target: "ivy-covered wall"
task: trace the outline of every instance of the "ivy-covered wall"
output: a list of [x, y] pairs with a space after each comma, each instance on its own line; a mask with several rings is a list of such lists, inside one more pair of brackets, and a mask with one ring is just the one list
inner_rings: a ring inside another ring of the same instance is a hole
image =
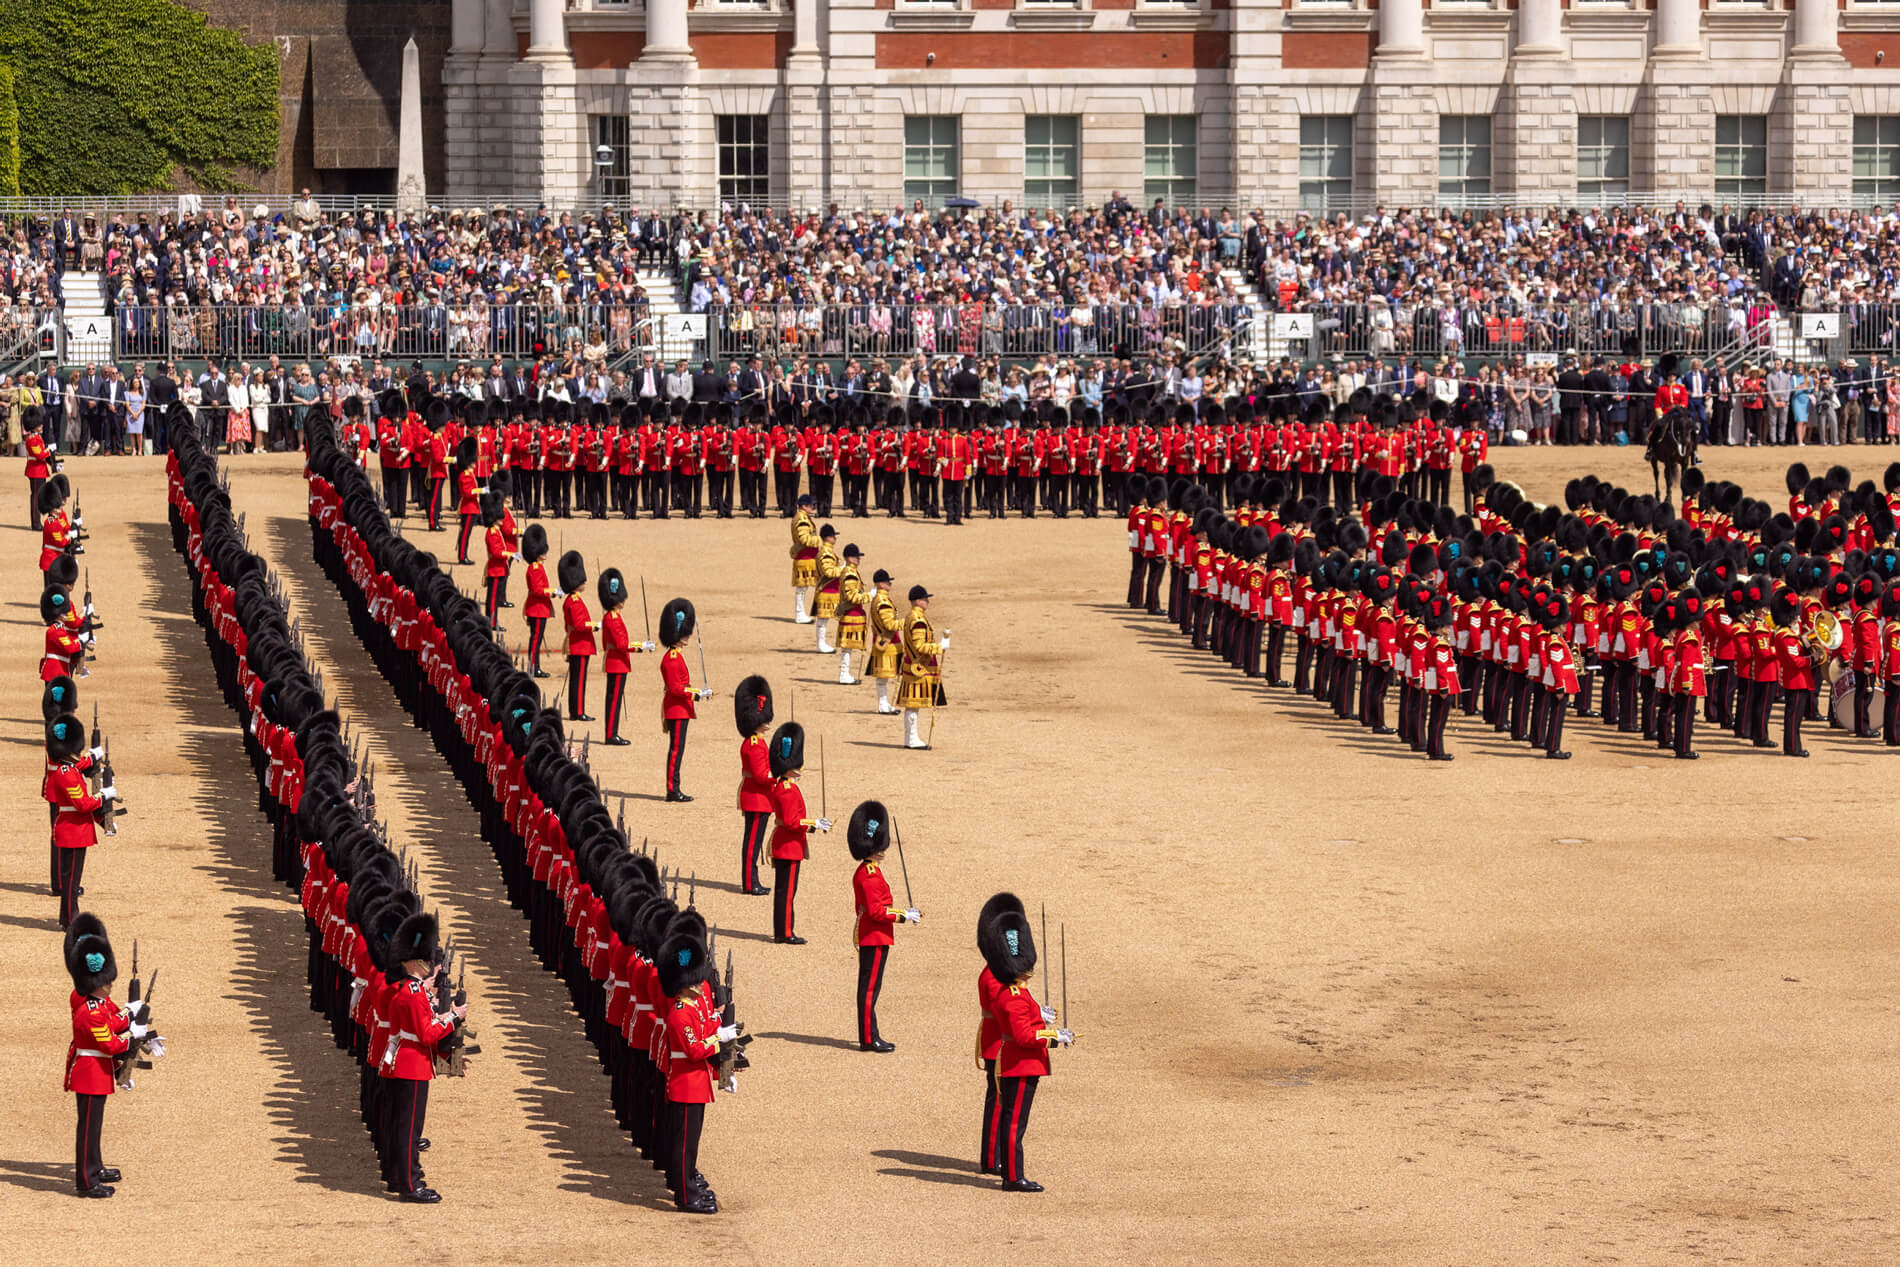
[[[204, 189], [233, 187], [235, 167], [267, 168], [276, 160], [279, 128], [278, 61], [273, 45], [248, 46], [234, 33], [208, 26], [205, 16], [170, 0], [0, 0], [0, 67], [11, 71], [18, 137], [17, 191], [29, 195], [133, 193], [167, 188], [180, 173]], [[0, 102], [0, 190], [5, 183], [5, 104]]]
[[10, 67], [0, 64], [0, 196], [17, 196], [21, 193], [19, 184], [21, 160], [18, 110], [14, 92], [14, 74]]

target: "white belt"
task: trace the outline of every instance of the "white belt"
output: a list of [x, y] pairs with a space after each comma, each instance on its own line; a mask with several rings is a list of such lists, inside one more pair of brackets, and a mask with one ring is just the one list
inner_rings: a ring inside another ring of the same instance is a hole
[[86, 1048], [84, 1049], [77, 1049], [74, 1054], [77, 1057], [93, 1057], [103, 1059], [113, 1059], [112, 1055], [96, 1049]]
[[610, 989], [616, 989], [630, 985], [630, 979], [610, 978]]
[[652, 1005], [641, 1003], [636, 1003], [635, 1008], [636, 1011], [653, 1011], [654, 1009]]
[[59, 654], [48, 652], [45, 657], [62, 663], [71, 663], [70, 658]]

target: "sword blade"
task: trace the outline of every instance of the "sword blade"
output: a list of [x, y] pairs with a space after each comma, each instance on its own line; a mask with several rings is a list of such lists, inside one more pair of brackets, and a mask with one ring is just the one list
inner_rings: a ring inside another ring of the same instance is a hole
[[1061, 1005], [1061, 1023], [1063, 1027], [1067, 1027], [1067, 997], [1066, 948], [1066, 924], [1059, 924], [1060, 950], [1062, 977], [1061, 992], [1062, 996]]
[[894, 817], [891, 824], [894, 839], [900, 859], [900, 871], [903, 877], [906, 889], [906, 902], [908, 908], [915, 909], [915, 905], [908, 876], [907, 865], [899, 831]]

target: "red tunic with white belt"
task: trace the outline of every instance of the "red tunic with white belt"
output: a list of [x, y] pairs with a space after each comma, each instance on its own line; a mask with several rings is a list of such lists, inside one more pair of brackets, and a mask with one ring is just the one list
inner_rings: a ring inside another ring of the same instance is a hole
[[78, 1094], [109, 1095], [114, 1093], [113, 1058], [126, 1052], [131, 1044], [127, 1036], [131, 1023], [131, 1017], [110, 998], [99, 998], [72, 991], [69, 1000], [72, 1017], [72, 1034], [66, 1065], [64, 1090]]

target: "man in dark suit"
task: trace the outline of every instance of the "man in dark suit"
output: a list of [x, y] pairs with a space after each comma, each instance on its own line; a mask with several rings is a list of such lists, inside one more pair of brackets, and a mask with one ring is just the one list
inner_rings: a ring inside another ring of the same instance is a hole
[[226, 417], [229, 406], [228, 384], [222, 375], [215, 360], [210, 360], [206, 373], [199, 381], [200, 394], [199, 419], [201, 437], [208, 448], [222, 443], [226, 428]]
[[1588, 414], [1585, 379], [1574, 357], [1566, 358], [1564, 367], [1557, 380], [1559, 417], [1558, 442], [1565, 445], [1578, 444], [1584, 428], [1581, 424]]
[[1614, 387], [1602, 357], [1592, 358], [1590, 369], [1585, 373], [1583, 381], [1587, 408], [1584, 443], [1601, 443], [1610, 439], [1607, 424], [1611, 406]]
[[975, 356], [965, 355], [959, 367], [953, 374], [950, 381], [950, 396], [957, 401], [974, 402], [980, 398], [981, 380], [976, 370]]
[[65, 399], [64, 384], [55, 367], [50, 367], [37, 378], [37, 384], [42, 394], [46, 419], [43, 434], [49, 445], [57, 447], [63, 434]]
[[699, 371], [692, 375], [691, 402], [703, 404], [710, 403], [718, 400], [722, 393], [714, 362], [708, 360], [703, 363]]
[[53, 226], [54, 258], [57, 266], [61, 271], [77, 267], [79, 261], [80, 235], [79, 223], [69, 209], [64, 209]]
[[105, 451], [113, 455], [123, 455], [125, 451], [126, 419], [126, 397], [125, 384], [116, 367], [108, 365], [104, 370], [101, 386], [102, 407], [100, 444]]

